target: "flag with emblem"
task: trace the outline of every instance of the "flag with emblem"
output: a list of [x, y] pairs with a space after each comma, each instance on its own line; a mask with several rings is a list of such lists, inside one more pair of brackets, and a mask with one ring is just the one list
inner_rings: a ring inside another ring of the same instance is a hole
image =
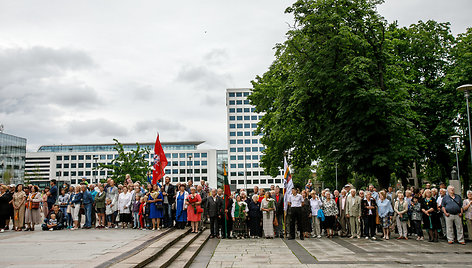
[[159, 139], [159, 132], [156, 139], [155, 147], [154, 145], [154, 149], [153, 168], [154, 166], [153, 173], [152, 184], [157, 184], [158, 181], [165, 175], [165, 171], [164, 170], [168, 163], [166, 157]]
[[290, 170], [286, 157], [284, 157], [284, 209], [286, 212], [288, 205], [288, 197], [291, 193], [293, 187], [294, 187]]

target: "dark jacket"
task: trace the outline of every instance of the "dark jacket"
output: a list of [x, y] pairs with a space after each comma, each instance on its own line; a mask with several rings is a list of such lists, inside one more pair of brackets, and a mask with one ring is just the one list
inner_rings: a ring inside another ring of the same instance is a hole
[[58, 196], [58, 190], [56, 185], [52, 186], [49, 192], [50, 194], [47, 198], [47, 203], [53, 204], [55, 203]]
[[64, 215], [61, 210], [57, 210], [59, 211], [57, 213], [52, 210], [50, 210], [45, 220], [45, 224], [46, 223], [49, 221], [51, 214], [56, 214], [56, 218], [58, 225], [63, 223], [64, 219]]
[[281, 192], [280, 194], [279, 192], [279, 198], [278, 202], [275, 194], [273, 197], [274, 201], [275, 199], [276, 205], [276, 215], [284, 215], [284, 197]]
[[104, 193], [98, 193], [95, 198], [95, 207], [98, 209], [106, 208], [106, 192], [102, 192]]
[[223, 202], [225, 202], [221, 198], [217, 196], [216, 199], [216, 203], [214, 200], [212, 196], [208, 196], [207, 199], [206, 203], [205, 212], [209, 217], [213, 217], [222, 216], [223, 214], [223, 206], [224, 206]]
[[[168, 201], [168, 202], [171, 206], [175, 201], [175, 195], [176, 191], [175, 186], [170, 183], [169, 184], [167, 191], [163, 191], [167, 193]], [[164, 184], [163, 186], [165, 190], [166, 185]]]
[[262, 212], [260, 209], [260, 204], [259, 202], [255, 203], [256, 202], [250, 202], [248, 205], [249, 212], [248, 213], [248, 217], [251, 219], [258, 218], [262, 218]]
[[[367, 200], [363, 199], [361, 202], [361, 206], [362, 216], [368, 216], [369, 210], [367, 208], [368, 204]], [[372, 215], [375, 216], [376, 216], [377, 212], [377, 204], [374, 198], [371, 198], [371, 206], [375, 207], [372, 210]]]

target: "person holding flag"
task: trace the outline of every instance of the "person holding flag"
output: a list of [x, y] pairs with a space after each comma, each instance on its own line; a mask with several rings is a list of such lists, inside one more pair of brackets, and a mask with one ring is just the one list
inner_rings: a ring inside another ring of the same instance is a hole
[[226, 169], [226, 165], [227, 164], [223, 163], [224, 175], [224, 192], [223, 196], [224, 204], [224, 228], [222, 228], [222, 238], [231, 238], [230, 234], [232, 229], [233, 223], [231, 212], [233, 204], [233, 202], [230, 188]]
[[153, 185], [157, 184], [160, 188], [162, 186], [159, 182], [164, 175], [165, 175], [165, 171], [164, 170], [168, 163], [168, 161], [166, 157], [159, 139], [159, 134], [158, 132], [154, 148], [153, 169], [152, 173], [152, 177], [150, 177], [150, 172], [148, 172], [148, 182], [152, 184]]
[[288, 205], [288, 199], [291, 194], [291, 192], [293, 188], [293, 183], [291, 174], [289, 166], [286, 157], [284, 157], [284, 182], [283, 197], [284, 219], [283, 223], [284, 229], [284, 233], [285, 235], [288, 231], [291, 219], [291, 211]]

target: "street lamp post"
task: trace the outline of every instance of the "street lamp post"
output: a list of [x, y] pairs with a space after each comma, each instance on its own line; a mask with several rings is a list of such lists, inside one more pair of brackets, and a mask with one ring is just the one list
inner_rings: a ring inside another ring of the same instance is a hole
[[190, 155], [188, 156], [189, 162], [190, 166], [191, 164], [192, 176], [192, 183], [194, 183], [194, 167], [192, 161], [192, 156]]
[[[337, 157], [336, 159], [335, 167], [336, 169], [336, 174], [335, 172], [336, 180], [336, 186], [335, 188], [337, 191], [338, 187], [338, 166]], [[334, 149], [333, 152], [336, 153], [340, 151], [338, 149]]]
[[460, 140], [460, 136], [456, 135], [452, 136], [450, 138], [455, 140], [454, 144], [455, 144], [456, 163], [457, 167], [457, 177], [459, 181], [460, 179], [460, 174], [459, 163], [458, 152], [458, 148]]
[[459, 91], [465, 92], [464, 93], [464, 95], [466, 99], [467, 110], [468, 124], [469, 142], [471, 158], [471, 164], [472, 162], [472, 141], [471, 126], [469, 108], [469, 93], [472, 89], [472, 84], [467, 84], [460, 86], [456, 89]]
[[245, 190], [247, 193], [247, 174], [246, 159], [246, 147], [244, 150], [244, 169], [245, 185]]
[[94, 172], [92, 169], [93, 181], [92, 183], [95, 183], [96, 181], [97, 176], [98, 178], [98, 156], [94, 156], [93, 158], [94, 162], [95, 166], [94, 164], [94, 169], [96, 169], [97, 174], [96, 176]]

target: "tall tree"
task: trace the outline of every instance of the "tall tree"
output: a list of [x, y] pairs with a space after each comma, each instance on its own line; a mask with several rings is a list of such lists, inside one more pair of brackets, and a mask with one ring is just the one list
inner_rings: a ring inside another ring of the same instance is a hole
[[289, 40], [276, 46], [275, 60], [266, 73], [253, 81], [253, 92], [250, 97], [251, 103], [256, 106], [256, 111], [265, 114], [259, 124], [258, 132], [263, 133], [262, 142], [267, 147], [262, 158], [262, 164], [269, 174], [275, 175], [282, 164], [282, 155], [288, 151], [294, 167], [303, 167], [318, 159], [338, 161], [356, 172], [377, 177], [380, 185], [384, 187], [388, 186], [391, 173], [399, 169], [405, 169], [405, 162], [412, 163], [418, 156], [418, 145], [422, 134], [415, 129], [412, 119], [416, 116], [411, 108], [412, 103], [408, 98], [407, 88], [395, 76], [397, 67], [389, 61], [390, 53], [386, 46], [386, 34], [387, 22], [376, 12], [376, 6], [382, 2], [378, 0], [332, 0], [304, 1], [300, 0], [285, 11], [295, 16], [295, 26], [287, 34]]
[[149, 153], [149, 148], [141, 148], [139, 144], [136, 142], [137, 147], [135, 150], [125, 151], [123, 145], [116, 139], [112, 139], [115, 141], [115, 145], [114, 149], [117, 151], [118, 155], [115, 159], [112, 160], [111, 164], [100, 163], [97, 169], [107, 169], [113, 171], [111, 177], [115, 182], [120, 183], [124, 182], [126, 174], [130, 174], [131, 178], [135, 181], [146, 182], [147, 178], [147, 172], [151, 170], [150, 167], [149, 162], [145, 159], [144, 155]]

